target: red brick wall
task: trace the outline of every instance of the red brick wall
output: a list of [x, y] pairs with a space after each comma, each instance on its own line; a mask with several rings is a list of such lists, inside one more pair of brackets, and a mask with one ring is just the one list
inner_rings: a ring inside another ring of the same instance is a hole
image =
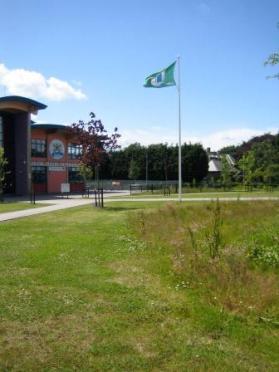
[[[36, 157], [32, 157], [32, 165], [47, 165], [47, 184], [45, 185], [40, 184], [34, 185], [34, 189], [38, 192], [59, 193], [61, 190], [61, 183], [68, 183], [68, 169], [67, 165], [79, 165], [79, 160], [68, 159], [68, 144], [71, 143], [71, 138], [69, 138], [67, 134], [59, 130], [58, 131], [39, 128], [33, 129], [31, 135], [32, 139], [42, 139], [46, 140], [47, 148], [47, 158]], [[64, 156], [59, 159], [55, 159], [50, 152], [50, 145], [53, 140], [58, 140], [62, 142], [64, 146]], [[81, 192], [84, 186], [83, 183], [73, 183], [71, 186], [71, 192]]]

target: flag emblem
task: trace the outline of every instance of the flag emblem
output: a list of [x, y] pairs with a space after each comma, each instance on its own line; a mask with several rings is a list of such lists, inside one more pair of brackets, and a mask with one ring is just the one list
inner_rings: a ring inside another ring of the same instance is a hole
[[174, 77], [174, 72], [176, 61], [169, 66], [163, 70], [152, 74], [148, 76], [145, 80], [144, 88], [145, 87], [149, 87], [158, 88], [171, 86], [176, 85], [176, 83]]

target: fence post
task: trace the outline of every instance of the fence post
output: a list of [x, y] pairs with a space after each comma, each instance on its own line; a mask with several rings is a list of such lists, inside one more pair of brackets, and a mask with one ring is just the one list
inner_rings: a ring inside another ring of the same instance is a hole
[[95, 202], [95, 207], [97, 207], [97, 192], [95, 188], [94, 192]]
[[30, 201], [31, 205], [32, 203], [34, 204], [36, 203], [35, 196], [35, 191], [34, 186], [35, 185], [31, 184], [30, 197]]

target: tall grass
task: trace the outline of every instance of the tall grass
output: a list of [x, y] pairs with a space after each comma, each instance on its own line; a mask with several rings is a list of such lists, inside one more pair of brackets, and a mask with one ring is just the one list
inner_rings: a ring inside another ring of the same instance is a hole
[[201, 300], [211, 305], [227, 311], [247, 316], [266, 317], [276, 319], [279, 305], [278, 296], [278, 272], [273, 264], [264, 270], [251, 259], [250, 237], [258, 234], [267, 246], [268, 242], [267, 236], [264, 236], [262, 226], [263, 222], [270, 227], [279, 226], [278, 209], [278, 204], [265, 202], [255, 204], [249, 203], [221, 204], [217, 201], [203, 206], [182, 206], [170, 204], [162, 208], [158, 211], [141, 213], [130, 217], [130, 225], [137, 237], [148, 243], [149, 249], [153, 252], [164, 249], [170, 257], [172, 271], [176, 282], [186, 283], [182, 288], [186, 287], [191, 289], [200, 296]]

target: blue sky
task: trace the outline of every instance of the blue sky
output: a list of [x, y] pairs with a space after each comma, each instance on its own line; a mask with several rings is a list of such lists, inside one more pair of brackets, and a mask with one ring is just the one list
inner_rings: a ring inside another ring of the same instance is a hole
[[0, 95], [22, 94], [48, 104], [47, 110], [40, 112], [35, 121], [69, 124], [79, 119], [87, 119], [89, 111], [94, 111], [109, 130], [118, 125], [123, 146], [136, 141], [144, 144], [163, 142], [175, 143], [177, 139], [177, 93], [175, 88], [147, 89], [142, 86], [146, 76], [167, 66], [180, 54], [181, 58], [182, 102], [182, 136], [184, 141], [199, 141], [216, 149], [226, 144], [237, 143], [254, 135], [269, 131], [276, 132], [279, 126], [279, 106], [278, 102], [279, 80], [266, 80], [267, 75], [278, 72], [279, 68], [264, 67], [263, 62], [270, 53], [279, 49], [279, 29], [275, 26], [279, 20], [279, 0], [171, 0], [108, 0], [92, 1], [14, 0], [9, 2], [0, 0], [1, 17], [0, 50]]

